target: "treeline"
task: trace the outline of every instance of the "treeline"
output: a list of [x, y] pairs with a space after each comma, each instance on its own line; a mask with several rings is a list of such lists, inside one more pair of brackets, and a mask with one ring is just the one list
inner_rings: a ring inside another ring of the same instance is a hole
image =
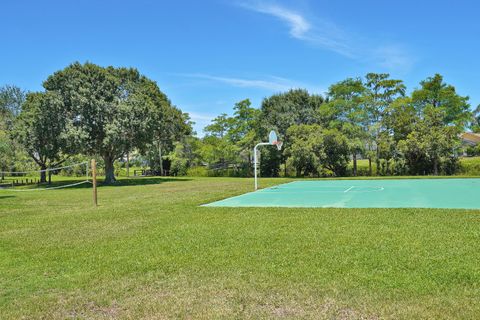
[[[188, 116], [172, 104], [165, 94], [161, 92], [155, 82], [140, 74], [136, 69], [128, 68], [101, 67], [91, 63], [75, 63], [49, 76], [43, 83], [44, 90], [40, 92], [25, 92], [15, 86], [5, 86], [0, 89], [0, 166], [2, 171], [14, 171], [30, 169], [43, 170], [94, 157], [99, 158], [104, 166], [105, 183], [115, 182], [115, 161], [125, 159], [132, 151], [148, 159], [150, 166], [159, 174], [163, 173], [164, 156], [173, 150], [175, 141], [180, 141], [192, 131]], [[41, 182], [47, 182], [46, 174], [42, 171]]]
[[[252, 173], [252, 149], [257, 142], [265, 140], [270, 129], [276, 130], [284, 143], [284, 148], [280, 153], [274, 148], [263, 148], [261, 156], [261, 174], [265, 176], [315, 176], [378, 175], [423, 175], [454, 174], [458, 168], [458, 159], [463, 151], [460, 134], [466, 130], [480, 131], [480, 112], [471, 110], [468, 97], [457, 94], [454, 86], [445, 83], [441, 75], [437, 74], [421, 82], [419, 87], [408, 96], [403, 81], [390, 78], [388, 74], [369, 73], [364, 78], [350, 78], [332, 85], [325, 96], [310, 94], [305, 90], [298, 89], [274, 95], [264, 99], [259, 109], [253, 108], [248, 99], [235, 104], [232, 117], [222, 113], [205, 128], [205, 137], [177, 144], [175, 149], [170, 156], [178, 174], [185, 174], [188, 170], [199, 172], [199, 168], [193, 169], [188, 168], [204, 163], [212, 176], [224, 174], [246, 176]], [[357, 163], [358, 158], [368, 159], [369, 165], [366, 172], [358, 172]]]
[[[0, 170], [5, 171], [34, 170], [51, 168], [96, 157], [104, 168], [105, 182], [115, 182], [115, 173], [130, 160], [132, 165], [140, 166], [157, 175], [218, 175], [251, 176], [253, 171], [253, 148], [256, 143], [266, 140], [270, 130], [276, 130], [285, 147], [280, 151], [272, 147], [262, 148], [260, 168], [262, 176], [294, 176], [421, 175], [454, 174], [458, 169], [460, 156], [464, 151], [459, 134], [467, 130], [480, 132], [480, 108], [471, 110], [468, 97], [457, 94], [453, 86], [445, 83], [441, 75], [436, 75], [421, 82], [409, 95], [403, 81], [390, 78], [388, 74], [369, 73], [364, 78], [350, 78], [330, 86], [326, 95], [311, 94], [305, 90], [297, 89], [264, 98], [259, 108], [254, 108], [248, 99], [235, 103], [232, 115], [221, 114], [204, 128], [204, 138], [195, 137], [189, 117], [174, 105], [155, 83], [132, 68], [101, 67], [91, 63], [74, 63], [48, 77], [43, 84], [44, 90], [40, 92], [26, 92], [14, 86], [0, 87]], [[358, 169], [357, 159], [367, 159], [369, 166]], [[469, 154], [480, 153], [478, 146], [467, 150]], [[41, 181], [46, 181], [48, 177], [41, 175]]]

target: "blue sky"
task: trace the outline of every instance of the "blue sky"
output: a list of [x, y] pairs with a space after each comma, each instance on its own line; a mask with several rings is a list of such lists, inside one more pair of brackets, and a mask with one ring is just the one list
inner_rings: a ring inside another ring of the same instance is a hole
[[95, 0], [59, 1], [17, 1], [2, 2], [0, 14], [1, 41], [0, 84], [14, 84], [29, 90], [42, 90], [41, 83], [50, 74], [74, 61], [90, 61], [101, 65], [132, 66], [157, 82], [173, 103], [192, 116], [199, 134], [210, 119], [222, 112], [230, 113], [235, 102], [249, 97], [257, 108], [264, 97], [295, 87], [301, 87], [316, 93], [324, 93], [329, 85], [348, 77], [362, 76], [368, 72], [386, 72], [405, 81], [410, 91], [424, 78], [440, 72], [447, 82], [455, 85], [459, 94], [471, 96], [472, 107], [480, 104], [480, 23], [477, 18], [480, 7], [477, 1], [337, 1], [329, 0], [265, 1], [261, 0], [149, 1]]

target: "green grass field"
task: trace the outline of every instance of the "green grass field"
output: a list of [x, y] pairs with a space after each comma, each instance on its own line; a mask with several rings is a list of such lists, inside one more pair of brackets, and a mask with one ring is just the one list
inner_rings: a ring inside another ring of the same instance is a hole
[[[222, 178], [143, 178], [122, 181], [118, 187], [99, 187], [99, 208], [92, 207], [91, 189], [86, 187], [54, 191], [14, 193], [0, 190], [0, 319], [131, 318], [165, 319], [170, 318], [263, 318], [414, 319], [479, 319], [480, 310], [480, 211], [427, 209], [345, 209], [223, 208], [199, 207], [199, 205], [252, 190], [252, 179]], [[289, 181], [285, 179], [261, 179], [262, 186], [268, 186]]]

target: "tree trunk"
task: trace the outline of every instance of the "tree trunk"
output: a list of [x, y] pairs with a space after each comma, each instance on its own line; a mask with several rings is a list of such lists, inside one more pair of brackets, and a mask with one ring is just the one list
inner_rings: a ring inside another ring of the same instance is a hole
[[102, 158], [104, 159], [105, 167], [105, 178], [104, 183], [107, 184], [112, 184], [116, 182], [116, 180], [114, 172], [114, 159], [111, 157], [107, 157], [109, 156]]
[[376, 175], [379, 176], [380, 163], [380, 159], [379, 155], [380, 153], [377, 145], [376, 156]]
[[372, 176], [372, 161], [371, 157], [368, 158], [369, 164], [369, 176]]
[[433, 164], [434, 174], [436, 177], [438, 174], [438, 160], [436, 156], [433, 160]]
[[353, 175], [356, 176], [357, 176], [357, 155], [355, 151], [353, 154]]
[[162, 152], [161, 143], [159, 140], [158, 144], [159, 158], [159, 164], [160, 176], [163, 176], [163, 165]]
[[47, 169], [45, 165], [42, 165], [41, 168], [42, 172], [41, 170], [40, 177], [40, 183], [46, 183], [47, 181], [46, 176], [46, 172], [45, 170]]
[[129, 177], [129, 166], [130, 168], [129, 163], [129, 152], [127, 152], [126, 157], [126, 176]]
[[247, 171], [250, 176], [254, 176], [252, 175], [254, 174], [252, 169], [253, 167], [253, 160], [251, 155], [249, 152], [248, 157], [248, 171]]

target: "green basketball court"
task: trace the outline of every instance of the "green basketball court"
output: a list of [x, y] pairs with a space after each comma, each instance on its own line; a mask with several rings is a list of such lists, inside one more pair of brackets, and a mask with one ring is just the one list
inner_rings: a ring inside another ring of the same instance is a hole
[[215, 207], [313, 207], [364, 208], [441, 208], [464, 209], [480, 209], [480, 179], [398, 179], [396, 180], [333, 180], [299, 181], [283, 184], [215, 202], [205, 205]]

